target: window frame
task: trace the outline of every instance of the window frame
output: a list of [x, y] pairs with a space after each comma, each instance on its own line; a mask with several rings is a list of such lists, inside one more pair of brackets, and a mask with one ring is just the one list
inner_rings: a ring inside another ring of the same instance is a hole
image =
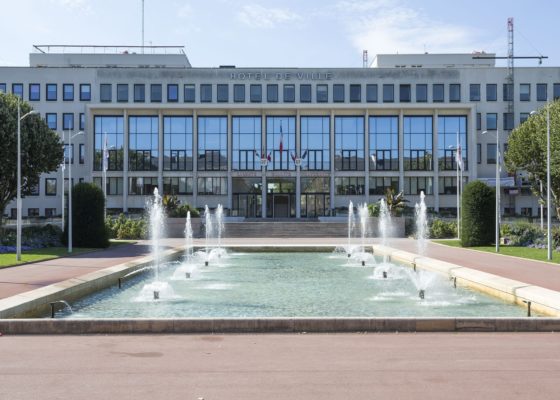
[[[445, 84], [437, 83], [439, 84], [432, 84], [432, 102], [435, 103], [441, 103], [445, 102]], [[440, 92], [441, 90], [441, 96], [439, 96]]]
[[[45, 99], [47, 101], [57, 101], [58, 93], [58, 85], [55, 83], [46, 83], [45, 88], [46, 86], [45, 95], [46, 96]], [[50, 95], [53, 92], [49, 92], [49, 88], [51, 88], [54, 87], [54, 97]]]
[[[118, 83], [117, 86], [117, 102], [128, 102], [129, 98], [129, 86], [128, 84]], [[123, 99], [120, 95], [124, 93], [126, 95]], [[126, 89], [123, 93], [122, 89], [124, 88]]]
[[[395, 101], [394, 86], [394, 84], [383, 84], [382, 89], [382, 99], [383, 103], [394, 103]], [[389, 99], [389, 95], [390, 93], [390, 97]]]
[[[150, 103], [162, 103], [163, 99], [163, 89], [162, 84], [157, 83], [154, 83], [150, 84]], [[159, 89], [159, 94], [158, 92]]]
[[[91, 84], [87, 83], [81, 83], [79, 87], [80, 93], [80, 101], [91, 101]], [[83, 88], [87, 87], [89, 88], [89, 92], [85, 92]], [[87, 97], [86, 95], [87, 93]]]
[[[179, 85], [177, 84], [167, 84], [166, 90], [167, 94], [166, 98], [166, 102], [171, 103], [175, 103], [179, 102]], [[171, 90], [174, 89], [175, 91], [175, 95], [173, 98]]]
[[[74, 84], [72, 83], [63, 83], [62, 86], [63, 90], [62, 95], [63, 93], [63, 101], [74, 101], [75, 95]], [[71, 88], [71, 96], [67, 97], [66, 87], [67, 88]]]
[[[107, 103], [112, 102], [112, 84], [110, 83], [101, 83], [100, 86], [100, 102], [102, 102]], [[109, 94], [109, 96], [108, 97], [104, 97], [104, 92]], [[108, 88], [108, 93], [107, 91]]]
[[[57, 194], [57, 178], [45, 178], [45, 196], [56, 196]], [[49, 182], [53, 182], [54, 180], [54, 193], [49, 193]]]

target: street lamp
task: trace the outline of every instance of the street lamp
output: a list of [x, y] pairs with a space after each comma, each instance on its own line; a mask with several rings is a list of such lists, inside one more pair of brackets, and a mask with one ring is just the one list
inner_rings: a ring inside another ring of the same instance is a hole
[[71, 156], [69, 164], [69, 197], [68, 202], [69, 200], [68, 221], [68, 253], [72, 253], [72, 237], [73, 239], [72, 230], [72, 165], [74, 153], [72, 148], [71, 139], [79, 135], [83, 135], [85, 133], [82, 131], [80, 131], [73, 135], [72, 136], [70, 132], [68, 137], [69, 141], [69, 148], [71, 152]]
[[460, 149], [459, 136], [457, 132], [457, 146], [449, 145], [448, 148], [455, 151], [456, 175], [456, 190], [457, 224], [457, 238], [460, 239], [461, 237], [460, 232], [461, 228], [460, 221], [461, 217], [460, 204], [462, 191], [463, 171], [461, 166], [460, 157], [463, 157], [460, 153]]
[[[500, 196], [500, 161], [499, 138], [499, 132], [500, 131], [496, 130], [496, 219], [495, 224], [496, 228], [495, 237], [495, 251], [499, 253], [500, 247]], [[488, 131], [483, 131], [482, 133], [483, 135], [488, 133]]]
[[21, 262], [21, 241], [22, 219], [21, 215], [22, 211], [21, 190], [21, 121], [30, 115], [39, 113], [37, 111], [33, 110], [21, 116], [20, 98], [18, 96], [17, 112], [18, 110], [17, 129], [17, 195], [16, 206], [17, 210], [16, 245], [16, 260]]

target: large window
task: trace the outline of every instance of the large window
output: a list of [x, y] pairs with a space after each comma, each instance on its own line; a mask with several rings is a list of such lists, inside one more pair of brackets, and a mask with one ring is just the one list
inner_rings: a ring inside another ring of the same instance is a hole
[[197, 181], [197, 189], [198, 195], [227, 195], [227, 177], [199, 177]]
[[202, 171], [223, 170], [227, 170], [227, 117], [209, 117], [198, 117], [198, 170]]
[[262, 121], [260, 117], [242, 116], [244, 117], [232, 117], [232, 170], [261, 170], [260, 159], [266, 156], [261, 154], [262, 149], [261, 140]]
[[486, 100], [489, 101], [497, 101], [497, 84], [487, 84], [486, 87]]
[[398, 170], [399, 166], [398, 149], [399, 145], [398, 138], [398, 116], [374, 116], [369, 118], [369, 160], [370, 170]]
[[364, 170], [364, 154], [365, 140], [364, 129], [364, 117], [338, 116], [335, 119], [335, 170]]
[[193, 195], [193, 178], [187, 177], [163, 177], [163, 189], [164, 195]]
[[301, 170], [330, 170], [330, 117], [306, 117], [300, 118], [301, 126]]
[[94, 116], [94, 122], [95, 141], [94, 146], [94, 170], [99, 171], [103, 169], [103, 150], [106, 138], [107, 160], [107, 169], [111, 171], [123, 171], [124, 139], [123, 116]]
[[193, 170], [193, 121], [191, 116], [166, 116], [163, 121], [164, 147], [164, 170], [179, 171]]
[[63, 101], [73, 101], [74, 99], [74, 84], [63, 84]]
[[456, 170], [457, 166], [456, 160], [458, 146], [460, 146], [460, 152], [464, 170], [468, 170], [467, 123], [467, 116], [438, 116], [438, 161], [440, 170]]
[[134, 171], [158, 171], [158, 117], [154, 116], [130, 116], [129, 121], [129, 170]]
[[404, 116], [404, 170], [432, 170], [432, 165], [433, 133], [431, 116]]
[[301, 190], [300, 203], [301, 217], [306, 218], [311, 218], [328, 215], [330, 207], [330, 177], [301, 177]]
[[267, 168], [270, 170], [295, 170], [296, 145], [295, 130], [295, 117], [266, 117], [267, 149], [267, 157], [269, 161]]
[[40, 84], [36, 83], [33, 83], [29, 84], [29, 101], [40, 101]]
[[158, 187], [158, 177], [130, 177], [129, 180], [129, 188], [128, 195], [151, 195], [154, 193], [154, 189]]
[[[106, 186], [105, 191], [106, 195], [123, 195], [123, 177], [106, 177]], [[93, 177], [93, 183], [102, 189], [103, 189], [103, 179], [100, 177]]]
[[440, 195], [456, 195], [457, 193], [457, 178], [455, 177], [439, 177], [438, 180], [438, 191]]
[[405, 195], [419, 195], [422, 191], [427, 195], [433, 194], [432, 179], [431, 177], [404, 177], [404, 191]]
[[365, 195], [365, 177], [335, 177], [335, 187], [337, 195]]
[[369, 195], [378, 195], [382, 196], [385, 195], [388, 189], [392, 189], [396, 193], [398, 193], [399, 185], [399, 178], [395, 176], [391, 177], [369, 177]]

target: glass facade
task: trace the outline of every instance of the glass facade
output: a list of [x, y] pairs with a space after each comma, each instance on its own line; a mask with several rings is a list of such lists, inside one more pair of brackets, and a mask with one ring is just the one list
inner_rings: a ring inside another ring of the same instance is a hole
[[326, 177], [306, 177], [301, 179], [300, 211], [302, 218], [314, 218], [328, 215], [330, 212], [330, 178]]
[[392, 189], [395, 193], [399, 193], [399, 179], [396, 175], [392, 177], [369, 177], [369, 195], [377, 195], [382, 196], [386, 194], [387, 190]]
[[164, 195], [193, 195], [193, 177], [163, 177], [163, 191]]
[[158, 140], [159, 122], [157, 116], [131, 116], [129, 119], [129, 170], [134, 171], [158, 171]]
[[370, 170], [399, 170], [399, 159], [398, 152], [399, 148], [398, 131], [398, 116], [374, 116], [369, 118], [369, 166]]
[[354, 170], [362, 171], [365, 169], [364, 156], [365, 139], [364, 128], [364, 117], [358, 116], [335, 116], [335, 170], [349, 171]]
[[467, 116], [438, 116], [438, 161], [440, 170], [456, 170], [457, 166], [456, 159], [458, 146], [460, 146], [460, 152], [464, 170], [468, 169], [467, 119]]
[[228, 130], [227, 117], [223, 116], [202, 116], [198, 118], [198, 157], [197, 168], [201, 171], [227, 170], [227, 134]]
[[404, 116], [404, 170], [432, 170], [433, 130], [432, 125], [434, 119], [430, 116]]
[[262, 151], [261, 135], [262, 127], [262, 120], [260, 116], [255, 117], [249, 116], [243, 116], [239, 117], [232, 117], [232, 170], [261, 170], [261, 157], [266, 158]]
[[301, 150], [300, 157], [302, 170], [330, 170], [330, 117], [309, 117], [305, 116], [300, 118], [301, 128]]
[[163, 152], [164, 162], [164, 170], [171, 171], [193, 171], [193, 120], [191, 116], [166, 116], [163, 120], [164, 150]]
[[267, 153], [266, 157], [268, 160], [267, 170], [295, 170], [296, 148], [295, 125], [296, 117], [276, 117], [268, 116], [266, 119], [266, 133]]
[[107, 165], [107, 170], [112, 171], [123, 171], [124, 139], [124, 118], [121, 116], [95, 116], [94, 121], [94, 171], [101, 171], [103, 168], [103, 151], [105, 137], [107, 142], [106, 146], [108, 154]]

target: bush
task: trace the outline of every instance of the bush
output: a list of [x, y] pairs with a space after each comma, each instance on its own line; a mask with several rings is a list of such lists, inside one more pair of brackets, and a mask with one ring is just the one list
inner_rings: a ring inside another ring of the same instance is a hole
[[430, 238], [437, 239], [457, 238], [457, 223], [453, 221], [446, 221], [439, 219], [434, 219], [430, 225], [429, 232]]
[[132, 219], [127, 217], [123, 214], [121, 214], [116, 218], [108, 218], [106, 223], [110, 238], [123, 239], [143, 239], [147, 238], [147, 223], [145, 219]]
[[540, 245], [544, 243], [545, 239], [545, 234], [541, 231], [539, 227], [526, 222], [518, 222], [514, 224], [503, 224], [501, 227], [501, 236], [503, 237], [506, 244], [516, 246], [521, 246]]
[[162, 200], [166, 215], [171, 218], [186, 218], [188, 210], [190, 212], [192, 217], [199, 217], [199, 211], [191, 206], [187, 203], [181, 204], [180, 200], [177, 199], [177, 196], [173, 195], [165, 195]]
[[494, 242], [495, 210], [495, 190], [484, 183], [479, 181], [472, 181], [465, 186], [462, 198], [461, 241], [461, 245], [464, 247], [489, 245]]
[[[22, 249], [27, 250], [37, 248], [54, 247], [58, 247], [62, 246], [61, 238], [62, 234], [62, 230], [57, 226], [48, 224], [43, 226], [30, 226], [22, 228]], [[0, 228], [0, 253], [4, 252], [15, 252], [16, 240], [16, 228]]]
[[370, 218], [371, 217], [379, 217], [380, 209], [380, 204], [378, 203], [370, 203], [372, 204], [368, 204], [368, 209]]
[[[109, 247], [109, 237], [104, 220], [104, 206], [105, 200], [102, 189], [91, 183], [79, 183], [72, 188], [72, 215], [73, 245], [77, 247], [104, 248]], [[63, 238], [66, 242], [68, 225], [67, 219]]]

